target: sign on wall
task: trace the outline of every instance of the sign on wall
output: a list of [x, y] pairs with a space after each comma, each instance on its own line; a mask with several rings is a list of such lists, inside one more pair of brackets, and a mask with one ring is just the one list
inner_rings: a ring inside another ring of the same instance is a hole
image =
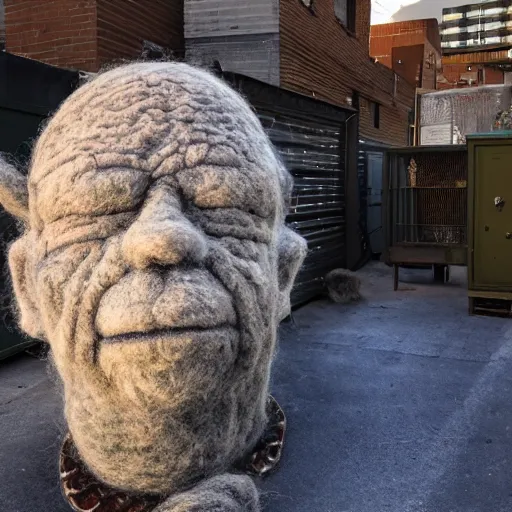
[[445, 123], [428, 126], [422, 126], [420, 136], [420, 145], [447, 145], [452, 144], [453, 140], [452, 127], [451, 123]]

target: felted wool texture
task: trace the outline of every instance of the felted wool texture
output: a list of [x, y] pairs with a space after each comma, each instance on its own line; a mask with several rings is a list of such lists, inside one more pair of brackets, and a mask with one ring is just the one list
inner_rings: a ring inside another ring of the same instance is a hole
[[172, 497], [156, 509], [155, 512], [236, 512], [242, 510], [245, 512], [258, 512], [260, 511], [258, 494], [255, 485], [249, 477], [241, 475], [234, 475], [224, 474], [207, 480], [191, 490]]
[[[210, 73], [179, 63], [137, 63], [108, 71], [80, 88], [64, 103], [42, 133], [35, 147], [28, 180], [28, 210], [16, 213], [29, 219], [25, 234], [11, 246], [9, 259], [22, 327], [28, 334], [48, 340], [63, 384], [66, 421], [82, 459], [99, 478], [112, 486], [129, 491], [169, 495], [188, 490], [167, 510], [257, 510], [257, 504], [246, 507], [246, 498], [255, 492], [250, 478], [226, 475], [195, 488], [196, 482], [227, 473], [255, 444], [264, 429], [270, 367], [275, 347], [277, 324], [289, 311], [289, 292], [306, 251], [305, 241], [283, 225], [292, 183], [251, 108], [238, 94]], [[0, 188], [0, 202], [16, 215], [9, 205], [17, 187]]]
[[28, 220], [27, 209], [28, 211], [28, 200], [27, 179], [10, 164], [0, 156], [0, 197], [4, 198], [5, 203], [4, 208], [23, 221]]
[[345, 304], [361, 300], [360, 290], [361, 282], [358, 276], [354, 273], [346, 269], [337, 269], [330, 272], [325, 278], [325, 284], [327, 288], [327, 292], [332, 301], [336, 303]]

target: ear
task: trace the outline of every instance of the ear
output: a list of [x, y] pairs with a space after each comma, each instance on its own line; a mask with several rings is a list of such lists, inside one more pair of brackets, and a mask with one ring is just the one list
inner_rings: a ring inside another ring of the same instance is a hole
[[303, 238], [288, 228], [284, 227], [280, 230], [278, 246], [278, 268], [279, 290], [280, 297], [279, 304], [280, 308], [278, 320], [280, 322], [289, 315], [291, 310], [290, 295], [295, 279], [307, 253], [307, 243]]
[[23, 236], [11, 245], [9, 252], [9, 263], [10, 271], [12, 276], [14, 291], [20, 315], [19, 323], [21, 329], [31, 337], [43, 340], [45, 339], [43, 325], [37, 304], [33, 299], [36, 294], [35, 285], [32, 272], [33, 268], [29, 261], [30, 251], [30, 233]]
[[28, 197], [28, 191], [27, 178], [11, 165], [0, 155], [0, 204], [4, 207], [6, 211], [20, 220], [27, 222], [29, 218]]

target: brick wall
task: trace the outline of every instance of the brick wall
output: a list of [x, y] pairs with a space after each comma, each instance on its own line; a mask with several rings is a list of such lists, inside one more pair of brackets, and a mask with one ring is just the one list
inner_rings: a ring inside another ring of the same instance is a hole
[[121, 59], [140, 57], [143, 45], [143, 40], [148, 40], [172, 51], [180, 55], [184, 48], [183, 35], [183, 2], [171, 0], [143, 0], [136, 2], [128, 2], [124, 0], [97, 0], [98, 59], [100, 66], [107, 63]]
[[472, 86], [485, 85], [497, 85], [504, 84], [504, 72], [500, 69], [482, 64], [455, 63], [443, 64], [443, 75], [447, 82], [441, 85], [443, 89], [463, 87], [469, 86], [468, 79], [472, 79]]
[[487, 85], [499, 85], [504, 84], [504, 73], [502, 70], [487, 66], [484, 70], [484, 83]]
[[371, 27], [370, 47], [370, 55], [375, 58], [380, 59], [382, 57], [391, 55], [393, 48], [397, 47], [412, 46], [424, 44], [426, 40], [426, 33], [422, 25], [416, 26], [417, 25], [410, 26], [412, 22], [396, 23], [380, 25], [375, 25]]
[[[383, 65], [374, 63], [370, 58], [368, 52], [368, 43], [365, 35], [369, 29], [370, 1], [357, 2], [357, 37], [349, 33], [337, 20], [334, 14], [334, 0], [316, 0], [313, 5], [313, 14], [297, 0], [280, 0], [280, 24], [281, 86], [308, 95], [339, 105], [346, 105], [355, 90], [359, 92], [361, 109], [360, 124], [361, 135], [381, 142], [400, 145], [406, 144], [408, 139], [408, 113], [414, 106], [414, 88]], [[374, 129], [369, 105], [372, 101], [381, 104], [381, 116], [380, 129]]]
[[[415, 86], [435, 90], [437, 78], [436, 63], [440, 66], [442, 57], [440, 39], [437, 20], [429, 19], [377, 25], [371, 26], [370, 49], [370, 55], [402, 76]], [[399, 65], [396, 59], [391, 57], [395, 54], [400, 56], [403, 62]], [[418, 76], [422, 76], [422, 84], [415, 81]], [[424, 53], [418, 50], [419, 45], [423, 45]], [[422, 73], [417, 73], [420, 65]], [[415, 49], [408, 50], [409, 46]]]
[[183, 49], [183, 5], [181, 1], [158, 0], [142, 0], [138, 2], [122, 0], [44, 0], [44, 9], [41, 0], [5, 0], [6, 22], [6, 51], [62, 67], [79, 69], [87, 71], [97, 71], [103, 64], [122, 59], [138, 58], [142, 53], [144, 39], [174, 51], [178, 56]]
[[366, 54], [369, 54], [370, 40], [371, 9], [371, 0], [356, 0], [357, 7], [356, 14], [356, 35]]
[[360, 130], [361, 136], [372, 140], [399, 146], [404, 146], [408, 145], [408, 130], [409, 122], [408, 113], [405, 109], [383, 106], [380, 107], [380, 129], [375, 129], [373, 123], [373, 118], [371, 110], [371, 101], [364, 98], [360, 99]]
[[5, 40], [5, 14], [4, 1], [0, 0], [0, 48], [1, 50], [4, 46]]
[[41, 0], [5, 0], [6, 40], [6, 50], [11, 53], [24, 56], [58, 66], [69, 68], [76, 68], [91, 71], [96, 70], [97, 60], [96, 27], [96, 0], [45, 0], [43, 8]]
[[389, 51], [392, 46], [406, 46], [410, 45], [423, 44], [425, 40], [429, 41], [433, 46], [437, 52], [441, 53], [441, 42], [438, 23], [437, 19], [424, 19], [422, 20], [416, 20], [375, 25], [371, 25], [370, 40], [371, 49], [370, 53], [373, 57], [375, 54], [375, 45], [385, 44], [387, 48], [385, 54], [389, 54]]
[[435, 90], [437, 87], [438, 66], [440, 69], [442, 58], [430, 41], [427, 40], [424, 45], [423, 68], [423, 78], [421, 86], [422, 88]]

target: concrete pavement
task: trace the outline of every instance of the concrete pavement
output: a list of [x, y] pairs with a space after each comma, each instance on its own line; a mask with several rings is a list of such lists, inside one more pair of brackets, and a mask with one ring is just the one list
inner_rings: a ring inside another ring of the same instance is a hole
[[[295, 314], [295, 325], [282, 325], [279, 355], [274, 367], [273, 392], [287, 414], [288, 424], [285, 452], [279, 472], [260, 483], [266, 512], [505, 512], [512, 510], [512, 320], [467, 316], [464, 269], [453, 269], [451, 285], [432, 285], [429, 272], [404, 270], [399, 292], [392, 291], [391, 269], [374, 263], [361, 271], [365, 301], [358, 305], [342, 306], [323, 301], [312, 303]], [[58, 485], [57, 458], [62, 428], [60, 398], [46, 374], [44, 363], [26, 355], [0, 364], [0, 512], [67, 512]]]

